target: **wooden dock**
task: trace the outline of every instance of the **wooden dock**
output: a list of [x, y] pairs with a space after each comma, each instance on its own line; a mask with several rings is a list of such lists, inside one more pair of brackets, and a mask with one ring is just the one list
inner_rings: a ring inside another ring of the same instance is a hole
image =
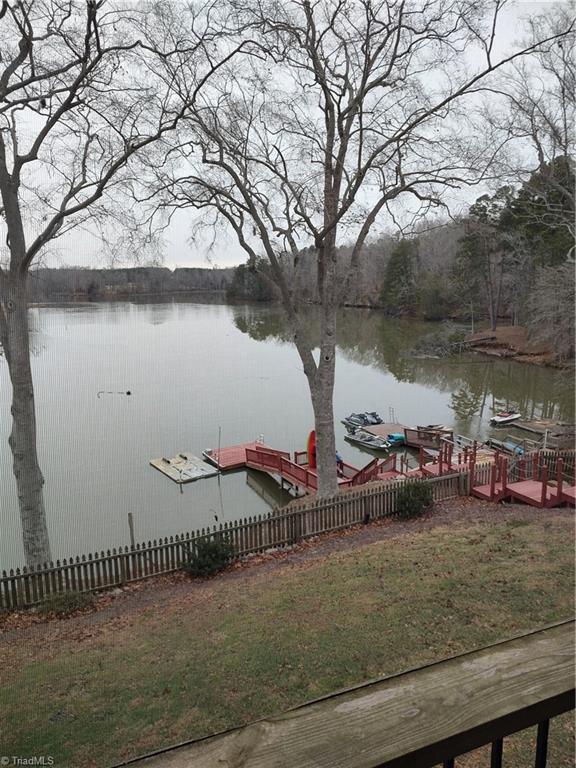
[[208, 449], [202, 452], [205, 459], [219, 469], [225, 471], [244, 468], [247, 462], [246, 455], [247, 450], [254, 450], [258, 447], [268, 450], [274, 450], [262, 443], [263, 442], [254, 441], [252, 442], [244, 443], [218, 449]]
[[554, 488], [545, 482], [529, 479], [508, 484], [506, 489], [507, 493], [507, 497], [530, 505], [542, 508], [554, 506], [559, 502], [554, 492]]
[[[295, 452], [294, 457], [288, 452], [274, 449], [259, 441], [255, 441], [217, 449], [211, 449], [203, 452], [204, 457], [222, 471], [227, 471], [246, 468], [262, 471], [279, 478], [282, 483], [286, 483], [298, 491], [315, 493], [318, 487], [317, 470], [309, 467], [306, 452]], [[338, 479], [339, 486], [356, 485], [362, 470], [343, 462]]]
[[490, 469], [490, 478], [487, 484], [484, 472], [482, 481], [476, 482], [474, 466], [472, 470], [471, 481], [471, 494], [479, 498], [493, 501], [514, 500], [541, 508], [549, 508], [565, 503], [575, 505], [575, 486], [565, 484], [564, 462], [562, 458], [557, 459], [555, 475], [550, 480], [548, 466], [540, 461], [540, 452], [534, 452], [528, 459], [523, 458], [513, 468], [513, 472], [509, 472], [508, 459], [504, 456], [498, 456]]
[[369, 426], [363, 427], [364, 431], [379, 437], [387, 438], [391, 434], [402, 434], [404, 437], [404, 444], [409, 447], [418, 448], [440, 449], [444, 440], [453, 441], [453, 430], [438, 427], [426, 426], [411, 427], [398, 423], [390, 422]]
[[549, 419], [532, 419], [530, 420], [519, 420], [507, 425], [542, 436], [547, 432], [551, 435], [559, 435], [565, 433], [575, 433], [576, 425]]
[[[529, 462], [523, 457], [511, 476], [509, 472], [508, 459], [497, 452], [479, 456], [476, 444], [454, 455], [455, 444], [443, 439], [433, 461], [425, 462], [428, 457], [425, 448], [421, 446], [419, 466], [410, 470], [404, 465], [397, 466], [397, 454], [393, 453], [384, 460], [374, 458], [362, 469], [344, 462], [338, 473], [338, 484], [340, 488], [356, 487], [370, 482], [403, 478], [431, 478], [471, 471], [470, 493], [476, 497], [493, 501], [513, 499], [538, 507], [550, 507], [565, 503], [574, 504], [575, 494], [574, 486], [565, 484], [563, 458], [558, 458], [554, 480], [549, 483], [547, 467], [540, 463], [540, 453], [532, 454]], [[306, 452], [295, 452], [293, 456], [288, 452], [274, 449], [259, 440], [204, 452], [204, 457], [222, 471], [249, 468], [269, 474], [298, 493], [315, 493], [318, 488], [317, 470], [309, 466]], [[398, 424], [387, 424], [377, 426], [384, 429]]]

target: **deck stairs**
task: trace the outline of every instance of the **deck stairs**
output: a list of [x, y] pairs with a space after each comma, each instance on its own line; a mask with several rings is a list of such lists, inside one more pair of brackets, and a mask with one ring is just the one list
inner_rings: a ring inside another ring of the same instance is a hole
[[513, 500], [541, 508], [549, 508], [565, 503], [575, 506], [576, 488], [566, 483], [562, 458], [557, 459], [555, 473], [549, 472], [548, 465], [541, 460], [540, 452], [536, 451], [528, 456], [518, 456], [512, 457], [498, 456], [490, 470], [489, 482], [486, 483], [485, 472], [479, 473], [484, 476], [479, 480], [474, 468], [472, 470], [471, 492], [474, 496], [491, 501]]

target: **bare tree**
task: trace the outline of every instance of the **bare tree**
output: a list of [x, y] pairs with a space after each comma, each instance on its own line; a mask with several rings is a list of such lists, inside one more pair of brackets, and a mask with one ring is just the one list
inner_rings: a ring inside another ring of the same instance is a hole
[[538, 270], [534, 287], [529, 299], [530, 317], [529, 325], [533, 336], [536, 340], [543, 342], [555, 351], [556, 356], [560, 359], [573, 359], [575, 350], [575, 326], [574, 309], [576, 296], [575, 291], [574, 266], [570, 263], [565, 263], [558, 267], [542, 268]]
[[[488, 16], [476, 2], [447, 3], [443, 0], [428, 0], [417, 4], [377, 0], [297, 0], [287, 3], [263, 0], [230, 3], [231, 17], [253, 35], [253, 57], [226, 71], [188, 118], [178, 148], [171, 148], [161, 169], [155, 168], [160, 205], [199, 208], [203, 225], [225, 220], [253, 262], [261, 255], [267, 257], [278, 285], [310, 390], [316, 425], [319, 495], [329, 495], [337, 491], [333, 406], [336, 342], [336, 310], [342, 290], [349, 296], [365, 242], [373, 226], [386, 215], [393, 223], [401, 212], [392, 204], [400, 198], [412, 200], [420, 210], [440, 205], [441, 188], [455, 188], [481, 178], [498, 146], [484, 144], [477, 136], [465, 142], [467, 123], [464, 97], [480, 88], [489, 75], [538, 48], [538, 42], [498, 59], [493, 50], [502, 2], [491, 2]], [[297, 290], [300, 255], [303, 246], [314, 248], [321, 319], [320, 346], [314, 351], [306, 341]], [[340, 237], [353, 242], [346, 275], [338, 274], [336, 253]], [[466, 54], [474, 45], [478, 54], [475, 64]]]
[[[73, 227], [86, 224], [92, 229], [110, 216], [123, 221], [130, 219], [131, 207], [122, 206], [122, 189], [132, 176], [132, 157], [151, 150], [155, 142], [174, 128], [210, 76], [234, 51], [221, 45], [211, 29], [213, 8], [206, 4], [198, 14], [192, 5], [154, 5], [105, 3], [101, 0], [23, 0], [2, 3], [0, 14], [0, 189], [1, 199], [0, 220], [6, 243], [0, 264], [0, 337], [12, 386], [12, 429], [9, 441], [12, 452], [27, 564], [34, 565], [51, 559], [43, 495], [43, 479], [36, 450], [36, 419], [28, 334], [27, 301], [28, 271], [49, 244]], [[169, 71], [185, 59], [193, 77], [175, 89]], [[149, 228], [142, 239], [149, 240], [153, 232]]]

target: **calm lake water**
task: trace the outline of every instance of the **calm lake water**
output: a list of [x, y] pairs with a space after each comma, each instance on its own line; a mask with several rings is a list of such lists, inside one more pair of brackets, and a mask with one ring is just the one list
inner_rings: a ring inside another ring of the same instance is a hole
[[[178, 301], [140, 304], [122, 302], [31, 309], [40, 462], [45, 476], [45, 499], [54, 558], [98, 550], [129, 543], [127, 512], [134, 513], [136, 541], [194, 530], [210, 524], [262, 513], [287, 499], [270, 479], [257, 473], [238, 472], [179, 486], [148, 465], [150, 459], [189, 451], [197, 455], [218, 443], [219, 428], [223, 446], [263, 437], [270, 446], [287, 450], [303, 449], [313, 420], [307, 385], [296, 350], [288, 340], [281, 310], [275, 308]], [[346, 443], [340, 418], [355, 410], [377, 410], [386, 421], [392, 408], [398, 420], [406, 424], [443, 423], [463, 434], [482, 438], [491, 432], [488, 420], [493, 411], [512, 406], [528, 417], [575, 418], [571, 378], [552, 370], [474, 357], [462, 361], [418, 360], [406, 356], [404, 351], [436, 326], [388, 319], [377, 311], [347, 309], [341, 312], [335, 402], [338, 448], [345, 459], [360, 467], [372, 457]], [[0, 357], [0, 569], [22, 565], [23, 557], [16, 495], [7, 440], [10, 428], [10, 389], [6, 364]], [[310, 335], [315, 334], [315, 314], [310, 310]]]

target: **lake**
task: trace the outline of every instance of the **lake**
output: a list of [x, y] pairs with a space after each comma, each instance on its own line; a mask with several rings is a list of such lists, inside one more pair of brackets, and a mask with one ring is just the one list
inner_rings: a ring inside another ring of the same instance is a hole
[[[278, 307], [216, 304], [197, 301], [152, 301], [148, 303], [122, 302], [43, 307], [31, 309], [33, 364], [38, 420], [39, 459], [45, 478], [45, 499], [53, 556], [57, 558], [129, 544], [128, 511], [133, 513], [137, 542], [193, 530], [215, 523], [265, 513], [290, 498], [270, 479], [255, 472], [238, 472], [179, 486], [148, 465], [150, 459], [217, 447], [220, 433], [222, 446], [263, 437], [274, 448], [303, 451], [313, 422], [306, 380], [295, 348], [289, 342], [282, 312]], [[404, 424], [444, 423], [462, 434], [480, 438], [492, 433], [488, 420], [494, 411], [514, 406], [526, 417], [575, 418], [571, 376], [554, 370], [474, 356], [455, 360], [413, 359], [404, 352], [437, 325], [388, 319], [379, 311], [347, 309], [340, 312], [335, 409], [338, 450], [347, 461], [361, 467], [373, 457], [346, 443], [340, 419], [352, 411], [377, 410], [386, 421], [392, 413]], [[16, 493], [7, 441], [10, 428], [10, 388], [6, 363], [0, 357], [0, 570], [21, 565], [23, 557]], [[308, 326], [312, 338], [316, 329], [316, 312], [311, 307]]]

